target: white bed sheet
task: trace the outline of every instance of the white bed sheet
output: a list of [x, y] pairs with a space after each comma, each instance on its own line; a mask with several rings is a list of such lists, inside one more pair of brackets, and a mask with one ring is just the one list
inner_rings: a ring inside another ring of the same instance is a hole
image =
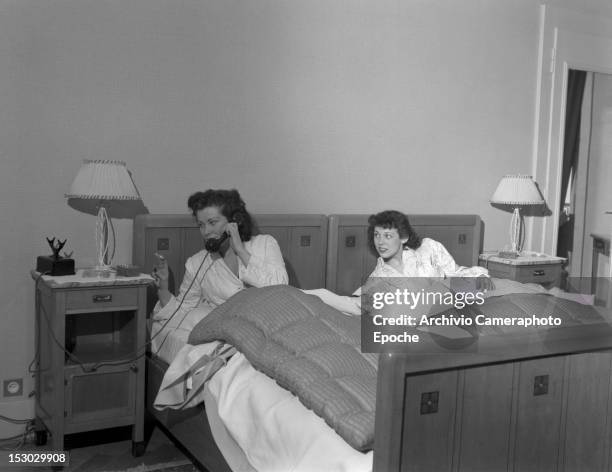
[[206, 417], [202, 419], [208, 422], [214, 440], [230, 468], [234, 472], [257, 472], [252, 466], [241, 448], [233, 439], [219, 416], [217, 402], [209, 390], [208, 385], [204, 389], [204, 399], [206, 411]]
[[[237, 467], [236, 472], [245, 472], [253, 470], [261, 472], [368, 472], [372, 470], [373, 452], [362, 453], [352, 448], [318, 416], [304, 406], [295, 395], [280, 387], [274, 380], [254, 369], [242, 354], [238, 353], [231, 358], [225, 367], [217, 372], [208, 383], [207, 390], [215, 401], [206, 404], [216, 408], [216, 412], [226, 430], [218, 434], [229, 436], [243, 453], [251, 468], [230, 463], [230, 467]], [[218, 440], [220, 450], [224, 453], [225, 443]]]

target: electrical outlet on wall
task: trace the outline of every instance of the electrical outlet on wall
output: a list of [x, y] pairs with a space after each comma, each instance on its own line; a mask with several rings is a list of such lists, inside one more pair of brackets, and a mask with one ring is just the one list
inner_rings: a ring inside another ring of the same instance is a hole
[[23, 395], [23, 378], [16, 378], [14, 379], [8, 379], [3, 381], [3, 397], [14, 397]]

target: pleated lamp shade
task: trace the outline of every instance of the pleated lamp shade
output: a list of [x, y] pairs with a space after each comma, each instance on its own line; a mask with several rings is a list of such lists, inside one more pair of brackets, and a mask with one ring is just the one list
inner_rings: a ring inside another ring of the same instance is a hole
[[523, 175], [506, 175], [500, 181], [493, 195], [490, 200], [491, 203], [496, 204], [519, 205], [536, 205], [543, 204], [544, 200], [531, 176]]
[[[85, 272], [88, 276], [99, 276], [106, 277], [110, 276], [112, 260], [115, 252], [115, 232], [109, 212], [113, 202], [123, 206], [135, 201], [141, 202], [141, 197], [124, 162], [107, 160], [84, 160], [66, 196], [71, 206], [87, 213], [97, 214], [95, 233], [97, 267]], [[73, 201], [83, 202], [77, 206]]]
[[82, 165], [73, 181], [69, 191], [65, 196], [68, 198], [73, 198], [103, 200], [140, 200], [141, 198], [128, 170], [125, 163], [120, 161], [98, 160], [84, 160]]
[[545, 203], [536, 185], [531, 176], [523, 175], [507, 175], [502, 178], [490, 200], [490, 204], [509, 205], [514, 207], [513, 214], [510, 226], [511, 252], [517, 256], [521, 253], [525, 235], [523, 220], [520, 214], [520, 207], [531, 205], [540, 205]]

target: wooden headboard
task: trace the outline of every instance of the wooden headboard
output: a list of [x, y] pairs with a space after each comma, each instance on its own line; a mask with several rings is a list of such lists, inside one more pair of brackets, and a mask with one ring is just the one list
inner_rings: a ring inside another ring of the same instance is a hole
[[[255, 226], [254, 233], [270, 234], [277, 240], [282, 251], [291, 285], [306, 289], [323, 287], [325, 283], [325, 265], [328, 219], [325, 215], [296, 214], [292, 215], [282, 214], [253, 215]], [[180, 285], [184, 272], [184, 264], [188, 257], [203, 249], [203, 239], [192, 216], [188, 214], [178, 215], [166, 214], [137, 215], [134, 224], [133, 251], [133, 263], [149, 274], [156, 263], [154, 253], [158, 252], [166, 257], [170, 270], [170, 290], [175, 293]]]
[[[338, 214], [329, 216], [328, 250], [327, 259], [326, 288], [339, 294], [345, 295], [353, 293], [355, 289], [361, 286], [376, 264], [376, 255], [369, 249], [367, 239], [368, 215]], [[459, 265], [470, 266], [477, 265], [482, 244], [483, 230], [481, 219], [476, 215], [408, 215], [411, 226], [422, 237], [428, 237], [443, 243]]]
[[[369, 215], [361, 214], [313, 215], [309, 214], [262, 214], [253, 216], [256, 224], [256, 233], [270, 234], [275, 237], [281, 248], [292, 285], [306, 289], [325, 287], [339, 294], [350, 294], [363, 283], [375, 265], [376, 255], [369, 250], [367, 242], [367, 220]], [[183, 276], [185, 259], [203, 248], [203, 240], [192, 216], [188, 214], [151, 214], [137, 216], [134, 225], [133, 250], [133, 263], [141, 268], [143, 272], [151, 272], [156, 262], [154, 253], [158, 252], [166, 256], [170, 269], [170, 288], [175, 294]], [[482, 244], [482, 223], [478, 215], [409, 215], [410, 223], [420, 236], [432, 238], [444, 244], [459, 264], [467, 266], [476, 265]]]

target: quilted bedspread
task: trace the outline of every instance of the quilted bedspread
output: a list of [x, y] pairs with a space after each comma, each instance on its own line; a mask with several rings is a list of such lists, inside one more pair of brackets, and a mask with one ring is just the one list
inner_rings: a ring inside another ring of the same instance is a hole
[[295, 394], [302, 403], [324, 419], [344, 440], [357, 450], [368, 450], [373, 448], [377, 365], [377, 355], [360, 353], [360, 318], [346, 315], [324, 303], [316, 296], [306, 294], [291, 286], [279, 285], [262, 288], [250, 288], [240, 292], [218, 307], [196, 325], [190, 334], [189, 344], [198, 344], [215, 340], [222, 340], [231, 344], [244, 354], [254, 367], [276, 380], [278, 384]]

